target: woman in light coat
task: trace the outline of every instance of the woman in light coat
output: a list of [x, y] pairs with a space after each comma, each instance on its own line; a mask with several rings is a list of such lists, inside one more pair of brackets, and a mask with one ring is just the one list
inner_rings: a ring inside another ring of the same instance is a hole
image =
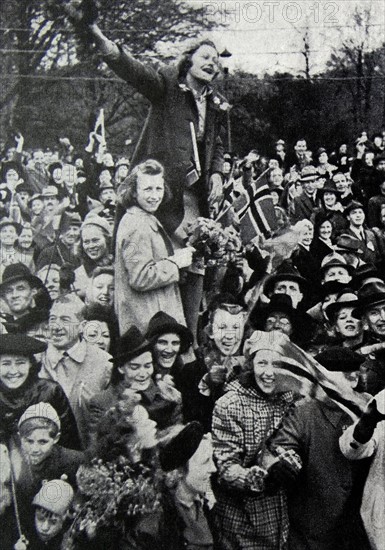
[[162, 165], [154, 160], [147, 160], [134, 168], [130, 175], [119, 188], [119, 201], [127, 210], [119, 224], [117, 232], [115, 255], [115, 306], [121, 334], [125, 333], [131, 325], [135, 325], [144, 333], [149, 321], [157, 311], [165, 311], [171, 315], [179, 322], [186, 325], [179, 288], [180, 269], [191, 265], [193, 248], [188, 247], [178, 250], [174, 253], [171, 240], [154, 214], [168, 193], [165, 185]]

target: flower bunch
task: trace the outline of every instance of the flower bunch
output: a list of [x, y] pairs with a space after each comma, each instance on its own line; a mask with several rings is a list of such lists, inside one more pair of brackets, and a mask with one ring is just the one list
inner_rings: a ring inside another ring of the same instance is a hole
[[195, 248], [194, 260], [207, 265], [214, 265], [218, 264], [225, 265], [233, 258], [234, 254], [242, 252], [242, 243], [238, 232], [232, 227], [224, 228], [218, 223], [213, 220], [202, 217], [198, 217], [187, 229], [188, 239], [187, 245]]
[[121, 456], [114, 462], [104, 462], [99, 459], [94, 459], [90, 466], [84, 466], [79, 469], [77, 476], [77, 483], [84, 500], [78, 509], [70, 530], [68, 543], [70, 547], [79, 537], [84, 536], [88, 539], [93, 539], [100, 528], [110, 528], [125, 531], [127, 520], [136, 518], [153, 512], [158, 509], [160, 500], [160, 493], [159, 489], [160, 477], [154, 470], [142, 464], [134, 465], [127, 457]]

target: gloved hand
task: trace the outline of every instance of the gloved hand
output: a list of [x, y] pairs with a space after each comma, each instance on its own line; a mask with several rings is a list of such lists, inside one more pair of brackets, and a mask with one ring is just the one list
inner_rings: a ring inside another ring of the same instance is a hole
[[267, 476], [265, 480], [265, 493], [271, 495], [275, 493], [282, 488], [286, 490], [291, 490], [295, 484], [298, 476], [298, 470], [293, 467], [288, 461], [283, 459], [277, 461], [269, 468]]
[[97, 19], [99, 14], [99, 10], [97, 4], [95, 0], [84, 0], [80, 3], [72, 1], [68, 3], [64, 6], [65, 11], [72, 24], [79, 30], [85, 30], [87, 26], [93, 24]]
[[208, 374], [209, 382], [210, 382], [215, 385], [221, 385], [225, 383], [226, 381], [227, 374], [227, 370], [225, 366], [221, 365], [213, 365], [210, 370]]
[[356, 441], [363, 444], [368, 442], [372, 437], [378, 422], [385, 420], [385, 390], [381, 390], [369, 403], [366, 410], [354, 429], [353, 436]]

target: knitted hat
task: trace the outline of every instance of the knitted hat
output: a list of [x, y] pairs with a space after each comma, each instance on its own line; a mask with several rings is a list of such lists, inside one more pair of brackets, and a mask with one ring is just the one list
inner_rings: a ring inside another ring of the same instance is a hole
[[74, 497], [74, 492], [70, 484], [61, 479], [56, 479], [44, 482], [40, 490], [34, 498], [32, 504], [42, 508], [59, 516], [62, 516], [68, 512]]
[[40, 418], [47, 419], [54, 423], [57, 427], [59, 432], [61, 429], [61, 424], [60, 419], [56, 411], [50, 403], [43, 402], [39, 402], [39, 403], [29, 406], [25, 411], [20, 418], [18, 422], [18, 429], [26, 421], [35, 418]]

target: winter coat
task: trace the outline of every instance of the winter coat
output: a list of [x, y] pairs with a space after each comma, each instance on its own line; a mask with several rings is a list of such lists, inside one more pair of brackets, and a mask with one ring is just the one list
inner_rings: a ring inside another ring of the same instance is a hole
[[[158, 160], [165, 168], [165, 176], [173, 196], [172, 203], [160, 207], [157, 215], [166, 229], [171, 233], [181, 224], [184, 215], [183, 194], [186, 183], [186, 176], [194, 157], [190, 126], [190, 121], [194, 124], [196, 136], [198, 133], [198, 111], [193, 94], [187, 86], [179, 80], [175, 69], [171, 67], [163, 68], [158, 72], [134, 59], [124, 48], [117, 59], [106, 56], [106, 61], [112, 70], [151, 102], [150, 111], [132, 159], [132, 166], [150, 158]], [[221, 137], [225, 127], [225, 111], [221, 106], [225, 105], [224, 98], [214, 91], [208, 94], [204, 136], [199, 145], [202, 177], [193, 187], [197, 197], [199, 198], [201, 214], [208, 216], [207, 198], [209, 191], [209, 177], [214, 173], [222, 173], [223, 163], [223, 147]]]
[[29, 406], [42, 402], [50, 403], [54, 407], [60, 418], [61, 422], [61, 434], [60, 445], [73, 449], [80, 449], [79, 437], [76, 422], [67, 398], [64, 392], [59, 384], [53, 381], [39, 379], [37, 375], [31, 374], [23, 385], [15, 390], [9, 390], [0, 383], [0, 442], [8, 443], [11, 437], [15, 435], [18, 431], [17, 424], [21, 416]]
[[339, 447], [339, 439], [344, 429], [352, 423], [351, 418], [332, 402], [328, 403], [320, 402], [313, 399], [303, 399], [284, 418], [281, 426], [269, 443], [269, 448], [274, 449], [278, 447], [294, 450], [302, 462], [302, 469], [296, 484], [288, 496], [288, 505], [290, 525], [290, 549], [295, 550], [321, 550], [366, 549], [365, 540], [355, 547], [353, 543], [361, 537], [359, 514], [359, 503], [363, 485], [359, 481], [360, 472], [341, 453]]
[[212, 430], [214, 454], [218, 470], [218, 486], [217, 503], [215, 508], [220, 547], [229, 550], [237, 550], [245, 548], [252, 550], [278, 550], [286, 548], [288, 529], [288, 522], [285, 493], [281, 490], [273, 495], [264, 495], [262, 479], [260, 491], [250, 491], [248, 477], [251, 467], [258, 465], [259, 454], [263, 449], [267, 440], [278, 426], [284, 414], [290, 406], [293, 399], [292, 393], [288, 392], [270, 397], [266, 397], [253, 387], [246, 387], [236, 380], [228, 385], [227, 391], [216, 403], [213, 414]]
[[185, 324], [183, 308], [178, 284], [179, 280], [179, 271], [178, 266], [167, 258], [173, 254], [171, 242], [159, 221], [155, 217], [137, 206], [128, 208], [126, 213], [120, 222], [117, 233], [115, 261], [115, 308], [119, 323], [120, 334], [124, 334], [131, 325], [136, 325], [142, 332], [146, 331], [150, 319], [159, 311], [166, 311], [180, 323]]
[[359, 443], [354, 439], [353, 435], [356, 424], [349, 427], [343, 434], [340, 439], [340, 447], [343, 454], [350, 460], [359, 460], [369, 457], [373, 457], [368, 476], [364, 490], [361, 508], [361, 515], [371, 546], [372, 550], [385, 550], [385, 438], [385, 420], [378, 423], [375, 431], [370, 440], [366, 443]]

